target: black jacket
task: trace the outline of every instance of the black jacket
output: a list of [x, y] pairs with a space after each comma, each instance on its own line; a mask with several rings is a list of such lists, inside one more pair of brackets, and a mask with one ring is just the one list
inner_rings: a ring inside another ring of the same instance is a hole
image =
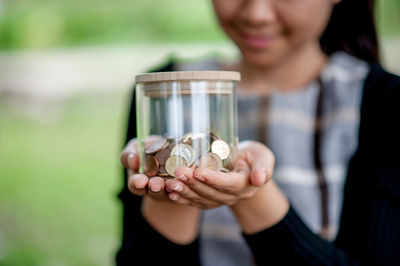
[[[364, 84], [360, 116], [359, 140], [357, 149], [349, 164], [344, 194], [343, 206], [339, 231], [336, 239], [333, 243], [325, 241], [307, 227], [292, 208], [280, 222], [272, 227], [252, 235], [243, 235], [249, 246], [258, 265], [400, 265], [400, 78], [383, 70], [379, 65], [373, 65]], [[122, 244], [116, 256], [117, 265], [160, 265], [165, 262], [175, 265], [200, 265], [198, 239], [188, 245], [177, 245], [164, 238], [145, 221], [140, 212], [141, 198], [130, 193], [127, 187], [127, 180], [125, 174], [124, 187], [119, 196], [123, 204], [123, 233]], [[128, 127], [127, 141], [136, 136], [135, 97], [133, 96]], [[174, 68], [172, 63], [156, 71], [170, 71]]]

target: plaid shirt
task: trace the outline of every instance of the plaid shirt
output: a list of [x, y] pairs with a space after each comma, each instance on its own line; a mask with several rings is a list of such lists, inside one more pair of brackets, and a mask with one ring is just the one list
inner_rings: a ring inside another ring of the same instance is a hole
[[[368, 64], [343, 52], [338, 52], [332, 55], [320, 74], [320, 82], [314, 81], [302, 88], [291, 92], [281, 92], [277, 91], [267, 96], [253, 95], [248, 95], [244, 89], [238, 88], [238, 132], [240, 140], [255, 140], [265, 143], [272, 151], [276, 158], [276, 163], [273, 178], [288, 198], [292, 206], [310, 229], [317, 234], [321, 232], [321, 193], [318, 183], [318, 177], [314, 155], [314, 142], [316, 125], [320, 126], [320, 159], [327, 188], [328, 240], [333, 241], [337, 233], [343, 198], [343, 189], [349, 161], [357, 147], [357, 138], [362, 90], [363, 84], [369, 70]], [[241, 236], [241, 230], [227, 206], [211, 210], [203, 211], [201, 231], [201, 255], [204, 265], [253, 265], [250, 252]], [[208, 61], [199, 63], [188, 63], [178, 66], [179, 70], [202, 70], [219, 69], [219, 63], [215, 61]], [[322, 86], [323, 95], [322, 112], [320, 121], [316, 121], [317, 98]]]

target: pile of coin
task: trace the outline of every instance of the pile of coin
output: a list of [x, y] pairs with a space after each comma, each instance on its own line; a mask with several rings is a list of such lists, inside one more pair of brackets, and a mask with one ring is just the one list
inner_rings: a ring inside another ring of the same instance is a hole
[[221, 139], [220, 137], [213, 133], [206, 134], [202, 133], [189, 133], [177, 140], [173, 138], [165, 138], [161, 137], [145, 148], [145, 154], [144, 171], [149, 176], [158, 176], [168, 178], [175, 177], [175, 170], [183, 166], [191, 167], [193, 169], [197, 167], [206, 167], [213, 170], [228, 172], [232, 167], [232, 150], [228, 143]]

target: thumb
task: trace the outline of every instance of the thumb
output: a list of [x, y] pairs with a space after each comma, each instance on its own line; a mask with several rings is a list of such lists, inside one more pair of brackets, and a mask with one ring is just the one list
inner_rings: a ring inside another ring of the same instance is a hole
[[248, 144], [245, 149], [246, 158], [247, 162], [251, 169], [250, 180], [251, 184], [258, 187], [261, 186], [267, 182], [272, 178], [275, 160], [273, 153], [264, 145], [260, 143], [255, 142], [251, 142], [249, 146]]
[[264, 166], [260, 165], [258, 166], [254, 166], [256, 167], [252, 168], [250, 176], [250, 183], [255, 186], [259, 187], [266, 183], [267, 181], [267, 171]]

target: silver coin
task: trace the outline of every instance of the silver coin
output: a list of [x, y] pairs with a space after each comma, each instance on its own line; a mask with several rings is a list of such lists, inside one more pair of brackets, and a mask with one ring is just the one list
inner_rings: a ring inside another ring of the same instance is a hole
[[186, 161], [188, 166], [190, 167], [194, 162], [196, 158], [196, 153], [194, 149], [190, 146], [186, 144], [177, 144], [171, 151], [171, 156], [175, 155], [183, 157]]
[[230, 154], [230, 149], [228, 144], [224, 141], [220, 139], [212, 142], [211, 147], [211, 151], [216, 154], [223, 160], [227, 158]]

